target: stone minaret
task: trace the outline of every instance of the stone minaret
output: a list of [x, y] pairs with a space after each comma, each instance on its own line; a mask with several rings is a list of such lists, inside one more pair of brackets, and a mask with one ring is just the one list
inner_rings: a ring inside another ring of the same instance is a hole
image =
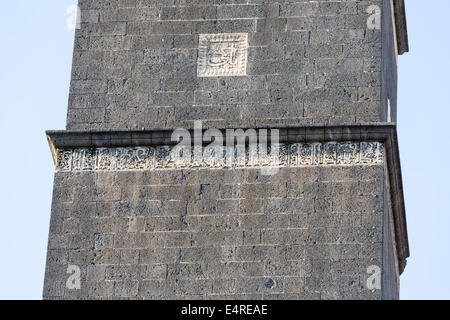
[[[397, 114], [397, 56], [409, 50], [403, 0], [286, 0], [124, 0], [104, 1], [80, 0], [81, 26], [76, 32], [66, 130], [46, 132], [56, 166], [44, 291], [44, 299], [72, 298], [89, 299], [395, 299], [399, 297], [399, 278], [409, 256], [396, 126]], [[245, 153], [234, 138], [244, 132]], [[173, 135], [183, 136], [183, 145]], [[252, 138], [257, 133], [258, 145]]]

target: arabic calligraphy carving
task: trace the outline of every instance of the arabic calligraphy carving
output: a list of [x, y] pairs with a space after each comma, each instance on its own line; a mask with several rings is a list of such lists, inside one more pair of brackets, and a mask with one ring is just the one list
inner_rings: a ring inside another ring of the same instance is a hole
[[229, 76], [239, 76], [246, 75], [248, 43], [248, 34], [239, 33], [237, 34], [203, 34], [199, 36], [198, 61], [198, 77], [204, 77]]
[[281, 144], [277, 147], [267, 146], [265, 150], [246, 148], [245, 153], [238, 152], [238, 147], [227, 153], [227, 148], [216, 148], [211, 149], [205, 148], [199, 157], [194, 155], [193, 148], [172, 146], [112, 148], [88, 148], [64, 150], [57, 150], [57, 157], [56, 172], [83, 171], [128, 171], [182, 169], [209, 168], [253, 168], [276, 167], [299, 167], [316, 166], [375, 165], [384, 163], [384, 144], [380, 142], [319, 142], [313, 143]]

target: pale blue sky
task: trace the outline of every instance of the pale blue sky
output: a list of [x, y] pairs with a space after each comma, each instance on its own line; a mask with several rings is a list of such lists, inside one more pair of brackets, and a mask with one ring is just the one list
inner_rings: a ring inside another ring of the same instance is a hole
[[[68, 5], [76, 4], [76, 0], [17, 0], [2, 2], [0, 6], [0, 24], [2, 32], [0, 56], [0, 132], [3, 143], [0, 160], [0, 299], [41, 299], [42, 292], [54, 167], [44, 133], [46, 129], [64, 129], [66, 113], [73, 44], [73, 31], [66, 27]], [[450, 171], [447, 161], [450, 157], [448, 125], [450, 114], [450, 40], [448, 24], [450, 9], [450, 0], [421, 1], [417, 0], [406, 0], [410, 46], [411, 52], [399, 58], [399, 133], [411, 255], [406, 270], [401, 279], [401, 298], [406, 299], [450, 299], [450, 278], [447, 273], [450, 262], [450, 206], [449, 197]]]

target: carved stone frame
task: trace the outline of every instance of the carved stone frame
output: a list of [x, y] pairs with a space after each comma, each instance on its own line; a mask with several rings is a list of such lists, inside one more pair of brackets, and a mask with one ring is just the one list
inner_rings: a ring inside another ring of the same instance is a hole
[[[199, 37], [197, 72], [198, 77], [208, 77], [231, 76], [245, 76], [247, 73], [248, 49], [248, 34], [244, 33], [231, 33], [227, 34], [200, 34]], [[215, 45], [221, 47], [226, 46], [227, 43], [235, 45], [235, 62], [233, 66], [226, 64], [215, 67], [210, 64], [210, 58], [211, 48]]]

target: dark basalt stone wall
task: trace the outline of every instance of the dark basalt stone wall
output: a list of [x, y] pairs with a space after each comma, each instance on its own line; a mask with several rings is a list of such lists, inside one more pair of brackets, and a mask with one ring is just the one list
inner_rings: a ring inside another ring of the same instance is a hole
[[[261, 126], [269, 124], [352, 123], [383, 121], [380, 108], [382, 57], [382, 30], [368, 29], [367, 24], [370, 14], [366, 11], [372, 4], [382, 8], [382, 0], [360, 1], [308, 1], [304, 0], [256, 1], [215, 1], [207, 0], [185, 1], [172, 0], [158, 1], [93, 1], [81, 0], [81, 28], [76, 33], [72, 79], [67, 124], [67, 129], [157, 128], [192, 127], [192, 120], [203, 120], [205, 126]], [[197, 77], [198, 34], [214, 34], [218, 33], [247, 33], [249, 38], [247, 76], [201, 78]]]
[[[262, 175], [259, 168], [236, 168], [115, 171], [82, 170], [56, 173], [55, 178], [44, 292], [45, 299], [365, 299], [398, 298], [398, 270], [392, 206], [388, 184], [390, 169], [384, 163], [335, 165], [319, 164], [309, 166], [285, 167], [272, 176]], [[80, 0], [81, 28], [76, 33], [67, 122], [67, 129], [85, 131], [136, 128], [157, 129], [192, 128], [194, 120], [202, 120], [204, 127], [233, 127], [256, 128], [271, 126], [384, 122], [386, 118], [386, 96], [395, 100], [396, 73], [393, 62], [391, 27], [387, 1], [225, 0]], [[246, 33], [248, 38], [246, 75], [198, 77], [199, 34]], [[368, 9], [373, 4], [383, 8], [382, 29], [367, 29]], [[381, 269], [381, 287], [367, 286], [373, 267]], [[80, 285], [77, 289], [67, 285], [72, 274], [68, 266], [74, 266], [79, 272]]]

